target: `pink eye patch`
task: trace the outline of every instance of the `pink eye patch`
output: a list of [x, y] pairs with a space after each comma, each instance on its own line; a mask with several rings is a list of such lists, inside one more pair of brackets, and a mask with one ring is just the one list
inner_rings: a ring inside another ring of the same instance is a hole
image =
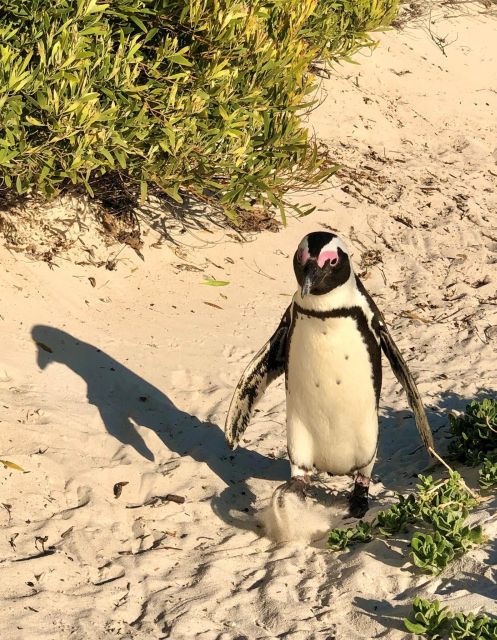
[[331, 251], [324, 251], [319, 254], [318, 261], [318, 265], [321, 269], [327, 261], [331, 261], [330, 262], [331, 265], [335, 265], [338, 261], [338, 256], [337, 252]]

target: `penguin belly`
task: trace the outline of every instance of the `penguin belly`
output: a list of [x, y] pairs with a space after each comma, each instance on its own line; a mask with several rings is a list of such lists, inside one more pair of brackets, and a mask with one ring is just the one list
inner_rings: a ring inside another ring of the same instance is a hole
[[[313, 468], [335, 474], [346, 474], [366, 466], [373, 461], [376, 452], [378, 435], [378, 421], [376, 397], [373, 379], [373, 367], [365, 340], [353, 317], [323, 318], [298, 314], [293, 327], [288, 354], [287, 379], [287, 433], [289, 458], [294, 465], [309, 470]], [[372, 335], [373, 349], [381, 349]]]

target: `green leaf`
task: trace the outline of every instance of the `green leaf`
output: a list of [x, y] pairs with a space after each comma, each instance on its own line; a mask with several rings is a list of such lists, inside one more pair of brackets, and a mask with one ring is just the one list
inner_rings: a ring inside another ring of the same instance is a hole
[[44, 124], [43, 122], [31, 116], [27, 116], [26, 119], [27, 122], [36, 126], [43, 126]]
[[201, 284], [218, 287], [223, 286], [230, 284], [230, 282], [228, 281], [223, 281], [211, 279], [207, 279], [209, 280], [204, 280]]
[[177, 184], [172, 187], [164, 187], [164, 192], [177, 202], [181, 204], [183, 201], [179, 193], [179, 187]]
[[100, 147], [100, 152], [107, 160], [108, 161], [111, 168], [114, 168], [115, 164], [114, 159], [112, 155], [105, 147]]
[[8, 468], [19, 471], [24, 472], [24, 469], [18, 465], [12, 462], [6, 460], [0, 459], [0, 463], [3, 464], [4, 468]]
[[189, 67], [193, 66], [193, 63], [191, 62], [183, 56], [179, 54], [173, 54], [169, 56], [169, 58], [172, 62], [180, 65]]
[[126, 169], [126, 156], [124, 152], [122, 150], [118, 149], [114, 149], [114, 154], [118, 161], [118, 162], [122, 169]]
[[147, 33], [147, 28], [143, 21], [141, 20], [135, 16], [130, 16], [130, 19], [145, 33]]
[[412, 633], [420, 635], [423, 635], [427, 629], [426, 626], [416, 622], [413, 622], [406, 618], [404, 618], [404, 624], [407, 630]]

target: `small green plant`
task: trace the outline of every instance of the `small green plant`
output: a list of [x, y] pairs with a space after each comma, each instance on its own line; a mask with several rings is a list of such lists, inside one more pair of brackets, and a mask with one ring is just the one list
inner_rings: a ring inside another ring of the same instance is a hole
[[421, 482], [417, 485], [418, 493], [418, 499], [421, 504], [421, 512], [430, 512], [434, 509], [442, 506], [460, 510], [464, 508], [471, 509], [477, 505], [478, 501], [472, 492], [471, 493], [459, 473], [451, 470], [448, 477], [435, 482], [431, 476], [418, 475]]
[[404, 619], [404, 624], [407, 630], [414, 634], [424, 635], [428, 638], [440, 638], [439, 632], [447, 623], [451, 617], [451, 613], [447, 607], [441, 607], [438, 601], [431, 602], [420, 598], [415, 598], [413, 605], [413, 616], [414, 620]]
[[493, 457], [485, 459], [479, 473], [479, 483], [482, 488], [487, 489], [497, 487], [497, 457]]
[[479, 544], [485, 540], [480, 526], [471, 527], [464, 524], [468, 514], [467, 510], [459, 511], [444, 510], [437, 513], [436, 511], [432, 513], [430, 521], [436, 533], [440, 534], [443, 538], [451, 543], [456, 551], [465, 551], [475, 544]]
[[409, 494], [407, 497], [399, 496], [399, 503], [391, 507], [387, 510], [379, 512], [376, 517], [376, 524], [381, 534], [388, 537], [402, 531], [407, 530], [407, 525], [414, 523], [419, 516], [419, 505], [414, 494]]
[[422, 569], [427, 573], [435, 575], [441, 572], [453, 559], [455, 555], [454, 547], [449, 540], [445, 538], [437, 531], [432, 535], [418, 532], [413, 535], [411, 542], [412, 551], [411, 556], [415, 565]]
[[420, 598], [416, 598], [413, 603], [412, 619], [404, 619], [404, 625], [409, 632], [423, 636], [431, 640], [457, 640], [468, 639], [497, 640], [497, 620], [491, 618], [485, 614], [463, 613], [454, 614], [446, 607], [441, 607], [439, 600], [431, 601]]
[[483, 462], [489, 452], [497, 451], [497, 399], [485, 399], [481, 401], [474, 400], [467, 406], [464, 414], [460, 416], [449, 416], [450, 428], [451, 433], [454, 437], [449, 446], [449, 451], [458, 461], [471, 466], [475, 466]]
[[448, 640], [456, 640], [472, 638], [477, 638], [483, 640], [497, 640], [497, 620], [491, 618], [485, 614], [477, 614], [471, 613], [467, 614], [459, 613], [453, 619], [451, 634]]
[[415, 565], [428, 573], [437, 574], [445, 568], [456, 555], [464, 553], [473, 546], [482, 543], [485, 539], [480, 526], [470, 526], [466, 524], [469, 511], [477, 505], [478, 501], [473, 493], [468, 489], [460, 475], [454, 471], [450, 471], [448, 478], [434, 481], [432, 477], [420, 475], [416, 493], [412, 493], [407, 496], [398, 496], [398, 503], [383, 511], [379, 512], [371, 524], [361, 522], [355, 527], [344, 529], [335, 529], [330, 532], [328, 544], [333, 551], [343, 550], [353, 543], [370, 541], [376, 533], [388, 537], [407, 530], [409, 525], [415, 526], [416, 530], [411, 538], [411, 556]]
[[449, 446], [449, 452], [459, 461], [472, 467], [483, 463], [479, 473], [479, 483], [482, 488], [487, 489], [497, 487], [497, 399], [485, 399], [481, 401], [474, 401], [467, 405], [464, 415], [458, 416], [449, 416], [451, 432], [453, 439]]
[[346, 529], [337, 528], [330, 531], [328, 537], [328, 544], [329, 548], [335, 551], [343, 550], [355, 543], [361, 542], [363, 543], [371, 541], [373, 538], [373, 531], [371, 525], [368, 523], [360, 521], [355, 527], [345, 528]]

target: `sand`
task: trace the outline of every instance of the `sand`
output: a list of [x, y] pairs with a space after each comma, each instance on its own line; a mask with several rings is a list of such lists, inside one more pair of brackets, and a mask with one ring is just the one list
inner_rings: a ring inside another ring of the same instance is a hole
[[[493, 18], [463, 16], [433, 25], [450, 43], [444, 55], [421, 26], [385, 33], [373, 55], [359, 56], [360, 66], [344, 65], [321, 84], [322, 105], [310, 115], [309, 124], [345, 166], [321, 191], [293, 196], [318, 207], [309, 217], [292, 221], [278, 233], [264, 232], [241, 244], [233, 233], [215, 229], [177, 235], [178, 244], [156, 245], [156, 232], [146, 234], [142, 260], [130, 247], [107, 249], [118, 264], [115, 270], [78, 263], [73, 254], [55, 258], [51, 265], [1, 247], [2, 279], [0, 385], [0, 456], [21, 466], [27, 471], [0, 470], [0, 637], [4, 640], [197, 639], [212, 640], [412, 638], [401, 626], [415, 596], [437, 597], [457, 609], [497, 612], [496, 498], [480, 506], [471, 518], [484, 526], [490, 541], [452, 564], [439, 578], [429, 578], [411, 567], [406, 543], [377, 541], [337, 554], [326, 551], [324, 537], [310, 542], [276, 543], [265, 536], [259, 520], [274, 491], [290, 474], [285, 449], [285, 409], [282, 382], [275, 383], [261, 403], [238, 451], [226, 448], [222, 428], [232, 391], [244, 366], [274, 330], [296, 287], [290, 259], [300, 238], [311, 230], [333, 228], [348, 241], [356, 268], [383, 311], [420, 387], [440, 452], [447, 449], [447, 412], [463, 409], [468, 400], [495, 393], [497, 329], [497, 76], [496, 23]], [[370, 514], [391, 503], [394, 491], [408, 491], [432, 463], [422, 448], [404, 395], [386, 365], [381, 407], [381, 435]], [[322, 477], [318, 483], [329, 526], [346, 525], [345, 498], [351, 479]], [[205, 286], [206, 277], [230, 282], [224, 287]], [[152, 498], [170, 494], [186, 498], [184, 503]], [[464, 471], [472, 486], [476, 486], [475, 471]]]

